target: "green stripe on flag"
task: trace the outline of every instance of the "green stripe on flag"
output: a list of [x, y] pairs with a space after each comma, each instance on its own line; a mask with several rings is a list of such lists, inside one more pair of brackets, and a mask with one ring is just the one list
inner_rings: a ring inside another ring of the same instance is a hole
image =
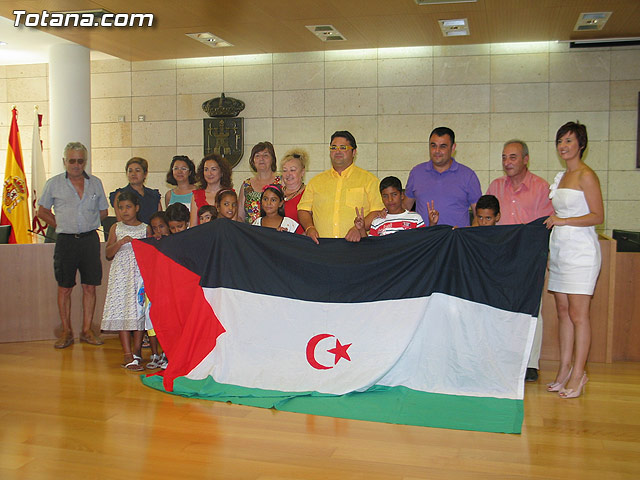
[[[363, 392], [354, 392], [343, 395], [334, 395], [315, 392], [286, 392], [243, 387], [217, 383], [211, 377], [201, 380], [191, 380], [185, 377], [179, 377], [174, 382], [173, 394], [183, 396], [264, 408], [273, 408], [284, 411], [361, 420], [442, 428], [510, 433], [521, 433], [524, 409], [522, 400], [451, 395], [422, 392], [403, 387], [374, 386]], [[144, 385], [165, 392], [161, 376], [141, 376]]]

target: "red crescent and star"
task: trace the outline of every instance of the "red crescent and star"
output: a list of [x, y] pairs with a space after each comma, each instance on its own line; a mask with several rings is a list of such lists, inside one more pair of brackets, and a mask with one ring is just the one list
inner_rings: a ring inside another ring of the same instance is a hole
[[[334, 335], [323, 333], [324, 334], [319, 334], [311, 338], [308, 343], [306, 349], [306, 355], [308, 363], [314, 368], [320, 370], [324, 370], [333, 368], [333, 366], [327, 366], [318, 362], [315, 357], [315, 351], [319, 342], [324, 339], [334, 337]], [[347, 352], [348, 348], [352, 345], [351, 343], [344, 345], [336, 338], [336, 346], [326, 351], [335, 355], [334, 362], [334, 366], [343, 358], [350, 362], [351, 360], [349, 355]]]

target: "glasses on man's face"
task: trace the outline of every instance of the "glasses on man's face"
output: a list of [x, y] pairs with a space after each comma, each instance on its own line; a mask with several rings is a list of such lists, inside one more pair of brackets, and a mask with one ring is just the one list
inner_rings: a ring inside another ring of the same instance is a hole
[[185, 172], [189, 170], [189, 168], [188, 167], [180, 166], [175, 166], [171, 169], [174, 171], [180, 171]]
[[67, 159], [67, 163], [72, 165], [76, 163], [76, 162], [80, 165], [84, 164], [86, 160], [83, 158], [78, 159], [72, 158], [71, 159]]
[[329, 147], [330, 151], [338, 151], [336, 150], [344, 151], [353, 149], [353, 147], [349, 145], [332, 145]]

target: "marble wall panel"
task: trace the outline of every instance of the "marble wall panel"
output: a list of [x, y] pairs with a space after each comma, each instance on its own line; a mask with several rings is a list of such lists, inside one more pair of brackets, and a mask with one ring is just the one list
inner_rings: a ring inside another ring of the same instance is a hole
[[608, 81], [610, 76], [610, 56], [609, 52], [597, 51], [579, 52], [574, 51], [567, 53], [550, 53], [550, 82], [573, 82], [596, 81]]
[[325, 115], [328, 117], [334, 116], [355, 115], [375, 115], [377, 112], [377, 88], [351, 88], [347, 89], [329, 89], [325, 90]]
[[378, 60], [377, 85], [381, 87], [388, 86], [405, 86], [428, 85], [433, 84], [433, 59], [430, 57], [418, 57], [416, 58], [391, 58]]
[[549, 83], [549, 111], [605, 111], [609, 110], [609, 82], [565, 82], [561, 83]]
[[127, 122], [131, 122], [131, 111], [132, 97], [123, 97], [97, 98], [91, 99], [91, 119], [92, 123], [118, 122], [119, 117], [124, 116]]
[[336, 88], [365, 87], [374, 87], [377, 83], [377, 60], [347, 60], [345, 61], [331, 61], [325, 63], [325, 88], [329, 89]]
[[274, 118], [273, 122], [274, 138], [274, 142], [291, 144], [300, 143], [322, 143], [325, 141], [323, 133], [324, 131], [324, 118], [320, 117], [308, 117], [306, 118]]
[[139, 116], [144, 115], [145, 119], [141, 121], [176, 121], [176, 95], [165, 95], [163, 96], [154, 96], [132, 97], [132, 122], [139, 122]]
[[48, 74], [48, 64], [26, 64], [24, 65], [9, 65], [5, 66], [5, 72], [4, 76], [7, 78], [21, 78], [42, 77], [46, 77]]
[[434, 86], [434, 113], [485, 113], [489, 110], [490, 102], [490, 85], [455, 85], [453, 86]]
[[134, 71], [131, 75], [132, 92], [132, 96], [175, 95], [177, 92], [176, 85], [176, 69], [169, 70]]
[[320, 89], [324, 88], [324, 82], [325, 72], [324, 63], [320, 62], [314, 62], [312, 63], [288, 63], [276, 64], [273, 66], [274, 84], [274, 90], [314, 89]]
[[[434, 115], [432, 124], [433, 128], [444, 126], [451, 128], [454, 132], [456, 136], [456, 141], [465, 141], [469, 142], [478, 141], [489, 141], [491, 132], [490, 115], [486, 113], [479, 113], [477, 114], [438, 114]], [[430, 131], [426, 131], [423, 137], [426, 144]]]
[[546, 112], [549, 108], [549, 88], [547, 83], [516, 83], [514, 84], [496, 84], [491, 86], [491, 112]]
[[120, 123], [104, 123], [92, 124], [91, 139], [92, 148], [113, 148], [130, 147], [131, 145], [132, 133], [132, 127], [130, 123], [126, 122]]
[[[637, 110], [638, 106], [640, 91], [640, 79], [638, 80], [612, 81], [610, 84], [610, 110]], [[638, 68], [640, 71], [640, 64]], [[640, 78], [640, 73], [638, 75]]]
[[132, 140], [131, 145], [137, 147], [176, 146], [176, 121], [159, 121], [157, 122], [136, 122], [131, 125]]
[[382, 115], [378, 117], [378, 142], [416, 142], [422, 140], [426, 141], [430, 131], [433, 119], [431, 115]]
[[541, 112], [532, 112], [528, 113], [495, 113], [491, 114], [490, 125], [491, 136], [490, 137], [492, 141], [503, 142], [516, 138], [526, 142], [531, 141], [543, 141], [547, 139], [548, 131], [548, 114]]
[[287, 91], [275, 91], [273, 101], [274, 107], [273, 117], [297, 117], [320, 116], [324, 117], [324, 90], [291, 90]]
[[637, 112], [631, 111], [616, 111], [610, 113], [610, 140], [632, 140], [636, 139], [638, 130], [637, 122], [639, 121]]
[[176, 73], [177, 91], [181, 94], [207, 94], [209, 98], [213, 98], [218, 97], [223, 90], [223, 67], [205, 67], [203, 68], [184, 68], [178, 69]]
[[482, 84], [489, 83], [490, 79], [490, 57], [485, 55], [480, 56], [442, 57], [434, 57], [434, 77], [433, 81], [434, 85]]
[[626, 171], [635, 169], [636, 161], [636, 150], [637, 146], [635, 141], [617, 141], [609, 141], [609, 171], [615, 171], [622, 170]]
[[431, 113], [433, 110], [433, 86], [415, 86], [413, 87], [382, 87], [378, 88], [378, 114], [382, 115], [397, 114], [420, 114]]
[[545, 82], [549, 82], [549, 55], [546, 53], [525, 53], [527, 54], [509, 55], [495, 55], [491, 56], [491, 83], [522, 83]]
[[109, 72], [107, 73], [91, 73], [91, 94], [92, 98], [119, 97], [131, 96], [131, 72]]
[[128, 72], [131, 71], [131, 62], [129, 61], [113, 58], [115, 59], [103, 60], [96, 60], [90, 61], [91, 65], [90, 69], [92, 74], [97, 73]]
[[628, 50], [613, 50], [611, 53], [611, 80], [636, 80], [640, 78], [640, 49], [636, 48]]
[[273, 76], [271, 64], [264, 65], [259, 63], [258, 65], [246, 65], [224, 66], [224, 80], [223, 87], [224, 91], [232, 91], [236, 92], [269, 91], [273, 89]]
[[[378, 132], [377, 116], [338, 116], [325, 118], [325, 125], [323, 143], [328, 148], [331, 136], [334, 132], [339, 131], [346, 130], [352, 133], [358, 145], [361, 143], [375, 143], [379, 141]], [[328, 149], [326, 152], [328, 157]]]
[[14, 103], [18, 101], [44, 101], [48, 100], [48, 83], [46, 77], [33, 77], [25, 78], [20, 77], [16, 78], [6, 78], [6, 99], [10, 99]]
[[[579, 111], [568, 111], [564, 112], [553, 112], [549, 113], [549, 133], [548, 140], [552, 143], [552, 147], [556, 148], [554, 144], [557, 130], [565, 123], [571, 121], [578, 121], [586, 125], [588, 134], [589, 141], [602, 140], [608, 140], [609, 136], [610, 116], [609, 112]], [[615, 112], [619, 114], [624, 112]]]

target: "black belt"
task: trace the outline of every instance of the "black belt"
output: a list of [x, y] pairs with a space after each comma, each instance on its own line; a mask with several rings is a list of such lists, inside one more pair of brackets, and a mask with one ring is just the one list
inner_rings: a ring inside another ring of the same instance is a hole
[[57, 235], [61, 235], [73, 237], [77, 239], [85, 237], [94, 233], [95, 233], [95, 229], [91, 231], [80, 233], [75, 234], [65, 233], [61, 233]]

